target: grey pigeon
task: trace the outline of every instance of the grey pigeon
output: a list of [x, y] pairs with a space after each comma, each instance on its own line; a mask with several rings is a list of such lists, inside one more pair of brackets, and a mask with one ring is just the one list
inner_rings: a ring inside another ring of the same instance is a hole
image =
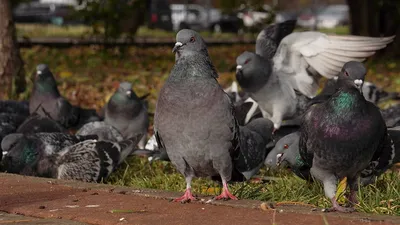
[[376, 104], [378, 104], [385, 101], [393, 99], [398, 100], [400, 99], [400, 93], [394, 92], [388, 92], [378, 87], [378, 86], [371, 82], [369, 82], [365, 81], [363, 87], [363, 94], [366, 100], [370, 101]]
[[233, 159], [233, 163], [234, 169], [232, 173], [231, 181], [237, 181], [239, 182], [248, 180], [256, 174], [262, 166], [266, 157], [268, 153], [267, 145], [272, 141], [273, 124], [270, 120], [263, 118], [258, 118], [251, 121], [244, 126], [240, 126], [240, 148], [239, 155]]
[[[126, 139], [136, 136], [138, 134], [143, 134], [147, 134], [147, 130], [149, 125], [149, 121], [146, 102], [142, 99], [138, 97], [132, 89], [132, 84], [128, 82], [121, 82], [118, 89], [110, 99], [107, 104], [105, 108], [105, 117], [104, 121], [109, 124], [116, 128], [123, 136]], [[139, 143], [139, 148], [144, 148], [146, 137], [146, 135], [144, 135], [142, 139]]]
[[[285, 168], [290, 168], [295, 174], [301, 178], [309, 181], [313, 181], [311, 177], [310, 171], [310, 167], [306, 163], [301, 157], [299, 149], [299, 142], [300, 136], [299, 132], [296, 132], [283, 137], [269, 153], [264, 163], [269, 167], [274, 168], [277, 166]], [[387, 168], [389, 168], [393, 165], [400, 162], [400, 127], [395, 127], [393, 128], [388, 128], [388, 133], [393, 142], [395, 149], [395, 154], [391, 163], [388, 164]], [[368, 168], [362, 171], [360, 175], [360, 184], [363, 186], [373, 183], [382, 173], [386, 171], [385, 169], [377, 171], [370, 172]], [[372, 162], [375, 160], [373, 157]], [[375, 163], [371, 163], [372, 166]]]
[[125, 159], [129, 155], [134, 151], [134, 148], [138, 143], [142, 136], [143, 135], [136, 135], [138, 136], [119, 142], [91, 140], [86, 140], [64, 148], [55, 154], [49, 156], [42, 159], [38, 162], [38, 172], [39, 176], [68, 180], [77, 180], [87, 182], [100, 182], [108, 177]]
[[278, 48], [280, 42], [284, 37], [293, 32], [295, 28], [297, 20], [287, 20], [287, 21], [280, 23], [269, 25], [262, 30], [258, 35], [256, 40], [255, 53], [265, 58], [270, 59], [274, 56]]
[[37, 175], [37, 163], [42, 159], [59, 151], [65, 147], [70, 146], [79, 142], [90, 139], [97, 139], [97, 135], [85, 136], [76, 136], [63, 133], [41, 133], [29, 134], [13, 133], [15, 134], [10, 134], [3, 138], [1, 145], [2, 150], [8, 152], [3, 159], [4, 167], [9, 173], [16, 173], [24, 175], [29, 175], [33, 176]]
[[338, 181], [346, 177], [350, 191], [349, 200], [352, 204], [357, 202], [356, 195], [358, 188], [358, 178], [361, 172], [369, 167], [371, 171], [380, 171], [386, 169], [393, 159], [394, 151], [393, 142], [388, 135], [385, 123], [378, 108], [373, 103], [366, 101], [361, 92], [364, 79], [367, 71], [363, 64], [359, 62], [352, 61], [345, 64], [338, 77], [339, 90], [327, 101], [314, 105], [305, 113], [300, 133], [299, 148], [301, 157], [306, 164], [311, 167], [310, 172], [312, 176], [323, 183], [325, 194], [331, 201], [333, 205], [332, 210], [347, 212], [353, 211], [355, 209], [340, 206], [335, 199], [335, 195]]
[[[6, 136], [9, 134], [14, 133], [15, 133], [19, 126], [23, 123], [26, 118], [26, 116], [25, 115], [17, 114], [4, 113], [0, 113], [0, 141]], [[2, 154], [7, 154], [7, 151], [3, 151]]]
[[76, 135], [96, 135], [98, 136], [98, 140], [104, 141], [119, 142], [123, 140], [124, 139], [122, 135], [117, 129], [103, 121], [98, 121], [94, 122], [91, 122], [86, 124], [79, 129], [76, 133]]
[[303, 179], [311, 182], [312, 178], [310, 172], [310, 166], [304, 162], [300, 155], [299, 147], [300, 133], [298, 132], [294, 132], [283, 137], [278, 141], [273, 149], [269, 153], [265, 161], [265, 165], [270, 168], [274, 169], [278, 166], [284, 168], [290, 168], [292, 172], [298, 176]]
[[17, 114], [27, 116], [29, 115], [29, 103], [26, 101], [22, 101], [6, 100], [2, 100], [4, 101], [0, 101], [0, 113], [6, 113]]
[[191, 193], [191, 182], [194, 177], [220, 176], [223, 184], [223, 193], [214, 199], [238, 199], [229, 192], [227, 183], [231, 180], [231, 175], [234, 168], [232, 161], [239, 155], [239, 128], [234, 116], [233, 108], [230, 98], [223, 90], [216, 79], [218, 75], [209, 57], [205, 42], [197, 32], [187, 29], [183, 29], [176, 34], [176, 43], [173, 49], [175, 56], [175, 64], [158, 97], [154, 121], [154, 128], [159, 148], [165, 149], [168, 156], [177, 169], [185, 178], [187, 184], [185, 194], [174, 201], [186, 202], [196, 199]]
[[280, 128], [283, 119], [296, 119], [292, 121], [285, 122], [285, 124], [296, 124], [298, 117], [294, 117], [296, 114], [295, 106], [299, 106], [297, 98], [300, 96], [305, 96], [311, 98], [315, 96], [318, 89], [318, 80], [320, 75], [330, 78], [337, 76], [344, 64], [349, 61], [362, 61], [367, 57], [371, 56], [378, 50], [384, 48], [388, 44], [393, 41], [394, 36], [382, 38], [377, 38], [358, 36], [345, 36], [329, 35], [318, 32], [295, 32], [286, 36], [280, 41], [279, 46], [273, 58], [266, 58], [256, 54], [248, 52], [244, 53], [237, 58], [237, 72], [236, 76], [240, 86], [260, 105], [264, 117], [272, 120], [276, 129]]
[[385, 109], [381, 110], [382, 115], [385, 121], [386, 121], [386, 125], [389, 127], [393, 127], [400, 126], [400, 104], [398, 104]]
[[27, 118], [24, 121], [18, 128], [15, 132], [16, 133], [42, 133], [61, 132], [66, 132], [66, 129], [60, 124], [54, 120], [46, 116], [43, 116], [37, 113], [33, 113]]
[[35, 112], [43, 116], [48, 116], [52, 119], [58, 122], [67, 128], [74, 126], [78, 123], [79, 119], [79, 112], [78, 108], [74, 107], [62, 96], [60, 94], [54, 77], [47, 65], [41, 64], [37, 66], [36, 76], [33, 89], [32, 94], [29, 101], [29, 110], [31, 114]]
[[[396, 100], [396, 99], [400, 99], [400, 94], [396, 92], [387, 92], [382, 89], [381, 89], [371, 82], [365, 81], [362, 88], [362, 92], [365, 99], [377, 105], [385, 101], [393, 99]], [[320, 97], [322, 101], [327, 99], [332, 95], [335, 93], [338, 88], [336, 86], [337, 81], [337, 77], [333, 77], [335, 78], [329, 80], [326, 82], [324, 87], [319, 95], [315, 98], [313, 100], [314, 104]]]

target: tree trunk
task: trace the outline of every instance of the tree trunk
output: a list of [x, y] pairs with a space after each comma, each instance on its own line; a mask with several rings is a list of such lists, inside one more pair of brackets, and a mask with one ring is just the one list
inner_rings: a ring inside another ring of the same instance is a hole
[[349, 8], [351, 29], [351, 34], [356, 35], [371, 36], [375, 37], [397, 35], [395, 39], [389, 48], [385, 48], [382, 52], [391, 56], [400, 56], [400, 35], [399, 37], [400, 30], [399, 26], [400, 20], [400, 14], [398, 8], [400, 5], [400, 1], [394, 0], [384, 0], [380, 2], [375, 0], [347, 0]]
[[16, 30], [12, 18], [12, 14], [11, 9], [10, 0], [0, 0], [0, 88], [0, 99], [4, 99], [6, 96], [11, 97], [14, 88], [15, 93], [22, 93], [25, 89], [26, 84], [25, 77], [25, 72], [23, 66], [23, 62], [20, 56], [18, 45], [16, 37]]

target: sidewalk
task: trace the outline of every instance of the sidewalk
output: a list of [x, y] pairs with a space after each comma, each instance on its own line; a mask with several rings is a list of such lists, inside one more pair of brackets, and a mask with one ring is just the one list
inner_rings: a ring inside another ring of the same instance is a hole
[[[312, 211], [310, 207], [280, 206], [275, 210], [261, 210], [259, 205], [263, 202], [251, 200], [227, 201], [218, 201], [207, 204], [196, 202], [184, 204], [167, 201], [173, 197], [178, 197], [181, 193], [166, 192], [157, 190], [143, 190], [107, 185], [28, 177], [6, 174], [0, 174], [0, 211], [12, 214], [20, 214], [33, 217], [24, 217], [2, 213], [0, 217], [0, 224], [78, 224], [166, 224], [176, 225], [181, 224], [207, 225], [216, 224], [260, 224], [264, 225], [271, 224], [275, 221], [276, 225], [317, 225], [324, 224], [324, 216], [329, 225], [383, 225], [400, 224], [400, 217], [392, 216], [380, 216], [358, 213], [347, 214], [337, 213], [322, 213], [320, 209]], [[208, 196], [204, 200], [210, 200]]]

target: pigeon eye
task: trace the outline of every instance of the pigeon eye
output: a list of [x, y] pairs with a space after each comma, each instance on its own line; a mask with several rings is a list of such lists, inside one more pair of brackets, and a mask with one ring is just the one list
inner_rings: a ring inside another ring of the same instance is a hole
[[250, 59], [247, 59], [244, 64], [248, 64], [246, 63], [250, 62]]
[[195, 42], [195, 38], [193, 37], [191, 37], [190, 40], [191, 43]]
[[344, 71], [344, 75], [348, 77], [349, 75], [347, 71]]
[[288, 149], [289, 145], [287, 144], [286, 143], [283, 147], [285, 148], [283, 149]]

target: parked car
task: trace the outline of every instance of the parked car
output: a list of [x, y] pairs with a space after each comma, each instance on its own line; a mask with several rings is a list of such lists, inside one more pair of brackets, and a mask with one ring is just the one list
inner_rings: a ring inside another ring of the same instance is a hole
[[347, 25], [349, 22], [349, 9], [348, 5], [344, 4], [340, 4], [338, 5], [330, 5], [318, 13], [317, 18], [317, 27], [320, 28], [333, 28], [340, 25]]
[[173, 30], [176, 31], [187, 28], [199, 31], [208, 30], [216, 32], [238, 32], [241, 25], [241, 21], [236, 15], [222, 14], [221, 11], [215, 8], [207, 8], [201, 5], [195, 4], [171, 4], [170, 6], [172, 13], [172, 20]]
[[172, 22], [170, 4], [169, 6], [168, 0], [151, 0], [147, 3], [149, 3], [149, 10], [148, 27], [152, 29], [155, 28], [164, 29], [162, 30], [172, 31], [173, 27], [172, 26]]
[[264, 4], [260, 9], [256, 9], [245, 7], [243, 4], [240, 8], [238, 13], [238, 17], [242, 19], [243, 21], [244, 26], [248, 28], [254, 28], [258, 26], [263, 26], [265, 21], [272, 15], [272, 8], [268, 5]]
[[317, 15], [326, 7], [323, 5], [317, 5], [319, 6], [314, 6], [301, 10], [301, 11], [297, 18], [297, 25], [301, 27], [310, 28], [314, 28], [312, 27], [316, 26], [317, 20]]
[[74, 13], [74, 8], [70, 5], [66, 4], [54, 3], [49, 3], [31, 2], [29, 3], [22, 3], [17, 6], [13, 11], [14, 21], [18, 23], [51, 23], [59, 25], [70, 23], [78, 22], [79, 21], [74, 21], [69, 17]]

